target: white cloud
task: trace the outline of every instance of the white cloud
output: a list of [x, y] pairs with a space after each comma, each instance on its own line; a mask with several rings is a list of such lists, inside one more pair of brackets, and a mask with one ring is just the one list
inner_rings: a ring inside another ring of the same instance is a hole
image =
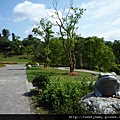
[[111, 25], [120, 25], [120, 18], [119, 18], [115, 19], [115, 20], [111, 22]]
[[105, 40], [111, 40], [120, 39], [120, 33], [119, 35], [120, 27], [120, 9], [119, 4], [120, 6], [120, 0], [102, 0], [92, 0], [89, 2], [83, 2], [82, 5], [80, 5], [81, 8], [85, 8], [86, 10], [83, 14], [83, 16], [81, 20], [79, 26], [80, 24], [80, 31], [82, 34], [84, 38], [84, 34], [85, 35], [85, 37], [93, 35], [93, 36], [104, 37]]
[[120, 32], [119, 34], [120, 28], [112, 30], [111, 30], [104, 33], [98, 34], [99, 37], [103, 37], [104, 35], [105, 40], [110, 40], [108, 41], [112, 40], [110, 41], [119, 40], [120, 40]]
[[[24, 3], [20, 3], [14, 7], [13, 11], [14, 15], [14, 19], [13, 20], [14, 22], [18, 22], [23, 21], [27, 19], [32, 22], [33, 25], [32, 25], [28, 28], [25, 30], [25, 36], [28, 36], [29, 34], [33, 34], [32, 31], [35, 26], [36, 28], [38, 24], [39, 26], [39, 22], [41, 18], [48, 18], [48, 21], [49, 19], [52, 23], [56, 23], [57, 20], [58, 22], [58, 20], [54, 13], [56, 11], [52, 9], [47, 9], [45, 5], [44, 4], [40, 4], [34, 3], [27, 1], [22, 2]], [[62, 13], [58, 10], [60, 17], [62, 16]], [[50, 16], [54, 15], [55, 17], [53, 18]], [[56, 27], [53, 28], [56, 29]]]
[[34, 21], [38, 21], [40, 17], [44, 17], [46, 13], [45, 6], [46, 5], [40, 4], [35, 4], [28, 1], [24, 1], [26, 2], [20, 3], [14, 7], [13, 11], [14, 15], [14, 21], [17, 22], [22, 21], [28, 18], [29, 20]]
[[30, 19], [29, 20], [36, 23], [37, 22], [39, 22], [40, 18], [50, 17], [52, 13], [48, 12], [52, 10], [44, 8], [47, 7], [43, 4], [40, 4], [34, 3], [27, 1], [22, 2], [24, 3], [20, 3], [14, 7], [13, 11], [14, 15], [14, 19], [13, 20], [14, 22], [18, 22], [22, 21], [26, 19]]
[[91, 27], [93, 27], [95, 25], [91, 23], [92, 24], [87, 24], [81, 27], [84, 29]]
[[79, 7], [86, 8], [86, 10], [87, 14], [91, 16], [91, 17], [95, 19], [99, 19], [106, 16], [107, 15], [111, 15], [115, 14], [118, 10], [120, 10], [119, 4], [120, 6], [120, 0], [113, 0], [115, 1], [111, 0], [103, 0], [105, 1], [101, 0], [92, 0], [92, 1], [85, 3], [81, 3], [83, 4]]

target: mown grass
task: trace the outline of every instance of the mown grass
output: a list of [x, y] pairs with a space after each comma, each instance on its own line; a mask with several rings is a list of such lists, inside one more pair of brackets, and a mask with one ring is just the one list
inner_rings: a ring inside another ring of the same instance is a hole
[[31, 60], [27, 59], [26, 55], [14, 55], [5, 57], [2, 52], [1, 54], [0, 52], [0, 62], [3, 63], [26, 63], [30, 61]]
[[97, 78], [97, 76], [93, 74], [84, 72], [77, 71], [77, 73], [76, 71], [77, 75], [73, 75], [69, 73], [69, 70], [60, 70], [56, 68], [49, 68], [37, 67], [33, 67], [28, 69], [27, 68], [26, 72], [28, 79], [29, 82], [32, 82], [33, 79], [36, 75], [41, 74], [49, 75], [50, 77], [50, 79], [54, 79], [61, 78], [65, 79], [78, 80], [91, 81], [95, 81]]

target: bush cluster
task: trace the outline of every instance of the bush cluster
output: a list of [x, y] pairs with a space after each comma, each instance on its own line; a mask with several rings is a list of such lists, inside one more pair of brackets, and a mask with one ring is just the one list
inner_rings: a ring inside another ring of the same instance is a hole
[[42, 90], [46, 88], [46, 86], [49, 82], [49, 77], [46, 75], [42, 74], [38, 74], [38, 75], [34, 77], [33, 82], [32, 80], [33, 87], [37, 87], [38, 89], [42, 89]]
[[93, 82], [81, 81], [71, 80], [60, 78], [59, 78], [48, 80], [49, 78], [45, 75], [39, 75], [34, 79], [33, 84], [34, 86], [38, 86], [39, 89], [43, 88], [44, 88], [44, 90], [42, 89], [42, 93], [39, 94], [38, 101], [39, 105], [41, 105], [46, 104], [44, 105], [51, 107], [53, 111], [52, 112], [59, 114], [71, 114], [84, 113], [84, 111], [81, 107], [79, 103], [79, 102], [81, 98], [82, 97], [92, 91], [93, 91]]
[[118, 75], [120, 75], [120, 64], [113, 64], [109, 70], [110, 72], [114, 72]]

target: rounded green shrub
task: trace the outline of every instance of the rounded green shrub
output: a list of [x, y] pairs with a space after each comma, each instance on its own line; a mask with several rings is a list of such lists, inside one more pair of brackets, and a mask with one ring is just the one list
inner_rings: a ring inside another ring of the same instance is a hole
[[35, 76], [32, 82], [33, 86], [34, 87], [38, 87], [36, 88], [44, 90], [46, 86], [46, 84], [50, 83], [49, 82], [49, 78], [48, 75], [40, 74], [39, 74]]
[[62, 114], [76, 114], [81, 113], [81, 107], [79, 103], [79, 102], [81, 98], [82, 97], [87, 94], [93, 90], [93, 82], [88, 83], [87, 81], [73, 81], [64, 79], [60, 78], [62, 79], [59, 78], [59, 79], [50, 80], [49, 84], [47, 84], [46, 88], [42, 93], [40, 96], [39, 100], [40, 102], [41, 103], [51, 107], [55, 113]]

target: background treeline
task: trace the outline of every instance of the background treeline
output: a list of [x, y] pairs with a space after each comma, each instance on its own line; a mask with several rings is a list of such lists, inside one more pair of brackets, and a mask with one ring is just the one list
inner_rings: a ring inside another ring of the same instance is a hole
[[[20, 37], [15, 35], [14, 33], [10, 34], [12, 35], [12, 40], [9, 40], [10, 33], [8, 29], [3, 29], [1, 34], [0, 35], [0, 52], [4, 54], [6, 58], [14, 55], [18, 55], [27, 54], [28, 58], [33, 62], [39, 62], [39, 63], [44, 65], [45, 61], [47, 60], [49, 64], [49, 66], [57, 67], [60, 66], [69, 66], [68, 59], [68, 58], [63, 48], [62, 40], [56, 37], [52, 37], [49, 42], [49, 57], [50, 58], [46, 59], [46, 42], [45, 42], [40, 39], [36, 37], [33, 37], [33, 35], [28, 35], [28, 37], [23, 39], [24, 40], [20, 40]], [[75, 68], [82, 69], [86, 69], [104, 71], [114, 71], [118, 74], [120, 74], [120, 40], [114, 40], [114, 42], [108, 41], [104, 41], [104, 38], [98, 38], [97, 36], [87, 37], [86, 38], [77, 36], [76, 38], [75, 47]]]

